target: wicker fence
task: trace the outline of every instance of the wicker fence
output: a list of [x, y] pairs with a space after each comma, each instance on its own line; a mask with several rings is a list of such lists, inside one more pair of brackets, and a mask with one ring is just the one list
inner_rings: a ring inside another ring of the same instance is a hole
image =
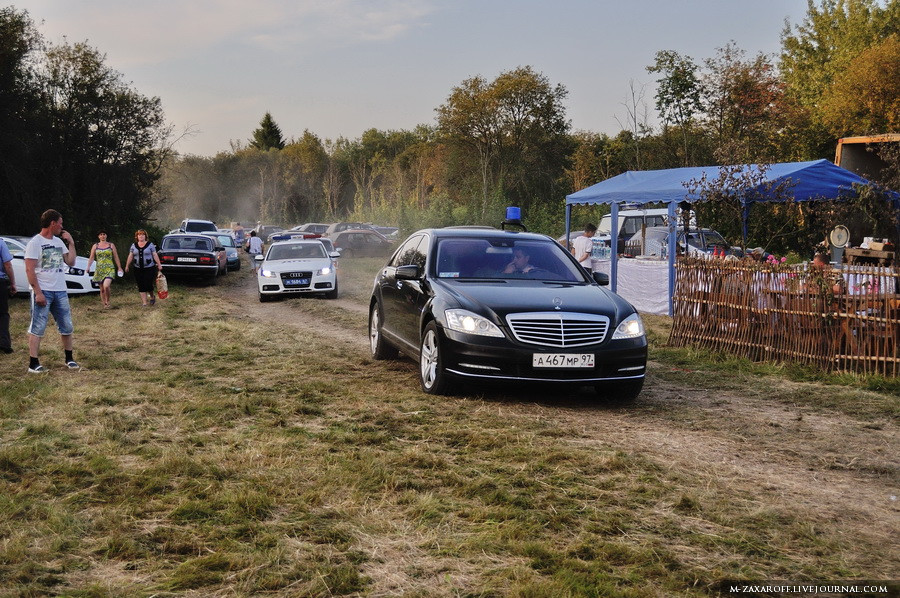
[[688, 258], [678, 258], [674, 302], [674, 321], [669, 343], [674, 346], [696, 346], [729, 353], [755, 360], [814, 364], [826, 370], [844, 370], [862, 373], [878, 373], [895, 377], [900, 375], [900, 268], [846, 266], [829, 272], [775, 265]]

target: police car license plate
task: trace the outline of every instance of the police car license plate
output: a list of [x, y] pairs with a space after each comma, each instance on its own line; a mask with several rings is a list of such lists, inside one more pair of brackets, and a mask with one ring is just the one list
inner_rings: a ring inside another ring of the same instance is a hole
[[293, 287], [302, 286], [308, 286], [310, 282], [310, 278], [294, 278], [292, 279], [286, 279], [283, 281], [285, 286]]
[[595, 356], [593, 353], [583, 354], [563, 354], [557, 353], [553, 354], [541, 353], [535, 353], [533, 356], [533, 368], [593, 368], [595, 363]]

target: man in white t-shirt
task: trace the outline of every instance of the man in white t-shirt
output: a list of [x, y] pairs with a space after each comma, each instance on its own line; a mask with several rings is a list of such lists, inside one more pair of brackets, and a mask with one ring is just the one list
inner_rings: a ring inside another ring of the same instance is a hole
[[59, 212], [51, 209], [44, 212], [41, 217], [41, 231], [27, 243], [25, 251], [25, 265], [27, 278], [32, 288], [31, 323], [29, 327], [29, 373], [41, 374], [47, 371], [39, 362], [39, 348], [51, 313], [60, 333], [65, 356], [66, 366], [70, 369], [79, 369], [79, 364], [73, 360], [73, 327], [65, 277], [68, 268], [74, 265], [76, 256], [73, 237], [63, 229], [63, 218]]
[[590, 272], [592, 268], [591, 258], [593, 247], [593, 237], [597, 229], [595, 225], [591, 223], [587, 223], [584, 228], [584, 232], [582, 236], [577, 237], [573, 243], [572, 252], [576, 259], [584, 267]]

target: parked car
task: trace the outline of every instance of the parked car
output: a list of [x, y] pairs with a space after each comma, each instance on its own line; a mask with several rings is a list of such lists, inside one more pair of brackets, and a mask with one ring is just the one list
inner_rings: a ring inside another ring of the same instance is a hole
[[329, 225], [324, 234], [324, 236], [333, 237], [338, 233], [347, 230], [368, 230], [372, 228], [369, 225], [357, 222], [337, 222]]
[[228, 271], [236, 271], [240, 269], [240, 256], [231, 230], [228, 229], [224, 232], [220, 231], [216, 233], [201, 233], [212, 238], [220, 245], [224, 248], [226, 259], [226, 266]]
[[181, 224], [179, 225], [178, 232], [185, 233], [216, 232], [217, 228], [216, 224], [212, 221], [199, 219], [189, 219], [191, 218], [182, 220]]
[[280, 295], [322, 293], [327, 299], [335, 299], [338, 295], [338, 284], [334, 259], [338, 257], [337, 253], [327, 253], [324, 245], [319, 240], [291, 240], [274, 242], [267, 250], [264, 257], [260, 257], [257, 278], [260, 303]]
[[[99, 292], [100, 285], [92, 280], [95, 269], [94, 264], [88, 273], [87, 268], [88, 258], [76, 255], [75, 264], [69, 268], [65, 275], [67, 290], [67, 294], [72, 295]], [[25, 247], [32, 237], [13, 235], [5, 235], [0, 238], [6, 245], [13, 257], [12, 264], [18, 293], [26, 293], [30, 291], [26, 273], [24, 258]]]
[[338, 233], [331, 237], [333, 244], [343, 257], [384, 257], [390, 255], [394, 247], [393, 243], [382, 235], [372, 230], [360, 230], [350, 229]]
[[224, 247], [219, 244], [217, 239], [201, 234], [172, 234], [164, 236], [158, 249], [163, 273], [167, 276], [172, 275], [205, 278], [214, 284], [218, 275], [227, 273], [226, 255]]
[[[251, 229], [251, 230], [256, 232], [258, 237], [265, 242], [269, 242], [269, 235], [276, 234], [282, 232], [285, 228], [275, 225], [266, 225], [258, 224], [257, 226]], [[246, 235], [249, 236], [250, 231], [246, 231]]]
[[320, 223], [306, 223], [289, 229], [289, 232], [298, 232], [313, 233], [321, 235], [326, 233], [326, 232], [330, 224]]
[[318, 233], [294, 231], [290, 229], [289, 230], [273, 233], [269, 238], [269, 242], [273, 242], [294, 239], [314, 239], [322, 236]]
[[[640, 230], [625, 243], [625, 253], [636, 256], [640, 255], [660, 257], [666, 255], [668, 243], [668, 226], [646, 228], [643, 238]], [[728, 254], [743, 256], [742, 252], [739, 247], [733, 247], [716, 231], [704, 228], [693, 228], [688, 230], [688, 252], [710, 254], [718, 248]], [[685, 249], [685, 234], [683, 229], [677, 229], [677, 244], [679, 253], [683, 253]], [[643, 242], [643, 251], [641, 250]]]
[[391, 240], [396, 240], [399, 231], [399, 227], [393, 227], [372, 225], [371, 228], [382, 235]]
[[375, 359], [387, 359], [400, 351], [419, 362], [421, 390], [429, 394], [449, 394], [459, 382], [544, 383], [554, 386], [592, 385], [601, 396], [625, 401], [635, 399], [643, 386], [647, 357], [647, 342], [641, 318], [629, 303], [605, 287], [610, 279], [601, 272], [591, 276], [557, 242], [543, 235], [499, 230], [446, 228], [417, 231], [401, 244], [376, 277], [369, 309], [370, 350]]

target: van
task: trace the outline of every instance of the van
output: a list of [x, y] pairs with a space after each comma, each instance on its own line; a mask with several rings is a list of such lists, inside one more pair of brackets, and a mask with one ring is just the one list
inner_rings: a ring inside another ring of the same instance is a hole
[[[666, 226], [668, 222], [668, 208], [655, 208], [653, 209], [644, 209], [622, 210], [618, 211], [618, 232], [617, 253], [623, 253], [625, 240], [630, 238], [644, 227]], [[610, 214], [603, 216], [598, 226], [598, 230], [594, 236], [594, 246], [600, 245], [611, 248], [610, 237], [612, 223]]]

